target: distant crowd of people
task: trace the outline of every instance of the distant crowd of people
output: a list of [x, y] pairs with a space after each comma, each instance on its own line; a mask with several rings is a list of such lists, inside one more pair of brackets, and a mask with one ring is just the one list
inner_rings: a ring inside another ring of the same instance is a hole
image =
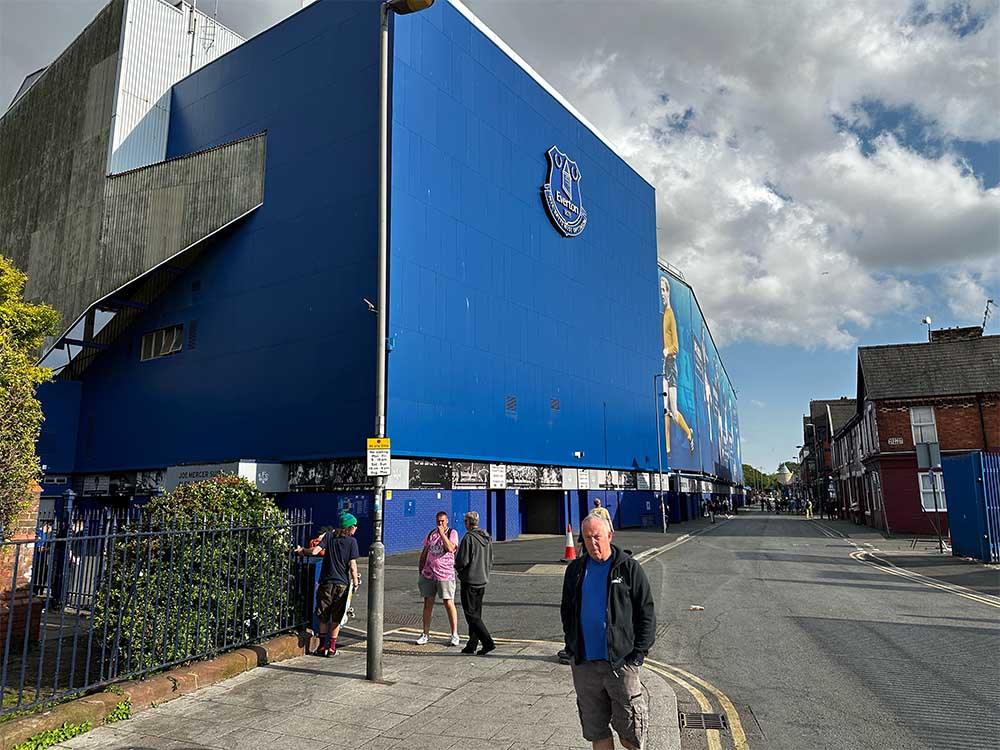
[[813, 518], [816, 512], [821, 517], [827, 517], [832, 518], [839, 517], [838, 509], [832, 505], [821, 502], [817, 505], [813, 503], [812, 498], [799, 496], [787, 497], [777, 494], [759, 493], [756, 498], [756, 502], [759, 506], [761, 511], [803, 515], [807, 518]]

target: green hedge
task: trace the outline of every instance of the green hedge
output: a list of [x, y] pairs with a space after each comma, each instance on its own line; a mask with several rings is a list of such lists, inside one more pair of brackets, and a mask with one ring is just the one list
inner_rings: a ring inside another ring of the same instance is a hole
[[295, 576], [300, 564], [291, 554], [292, 542], [290, 523], [274, 503], [241, 478], [222, 476], [198, 483], [185, 485], [149, 503], [140, 521], [132, 521], [115, 536], [95, 610], [95, 627], [105, 645], [107, 677], [133, 675], [199, 656], [212, 655], [228, 646], [242, 645], [291, 625], [300, 606]]

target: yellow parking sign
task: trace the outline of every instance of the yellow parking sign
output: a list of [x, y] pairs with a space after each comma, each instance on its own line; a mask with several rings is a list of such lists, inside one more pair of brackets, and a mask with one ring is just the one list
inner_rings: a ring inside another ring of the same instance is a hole
[[387, 436], [382, 438], [367, 438], [367, 476], [389, 476], [391, 472], [390, 440]]

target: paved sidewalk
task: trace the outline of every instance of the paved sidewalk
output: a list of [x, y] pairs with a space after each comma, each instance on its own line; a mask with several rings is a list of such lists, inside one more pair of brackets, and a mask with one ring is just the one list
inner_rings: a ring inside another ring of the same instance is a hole
[[[536, 750], [541, 747], [562, 750], [590, 748], [581, 735], [569, 669], [552, 656], [556, 647], [547, 643], [503, 643], [488, 657], [465, 656], [439, 638], [424, 647], [411, 646], [413, 636], [398, 632], [387, 635], [384, 662], [386, 685], [366, 682], [364, 642], [346, 638], [335, 658], [305, 656], [260, 668], [141, 713], [129, 720], [98, 729], [56, 747], [68, 749], [197, 750], [296, 750], [450, 750]], [[646, 748], [680, 750], [676, 697], [667, 682], [649, 670], [643, 670], [643, 682], [650, 702], [651, 730]]]

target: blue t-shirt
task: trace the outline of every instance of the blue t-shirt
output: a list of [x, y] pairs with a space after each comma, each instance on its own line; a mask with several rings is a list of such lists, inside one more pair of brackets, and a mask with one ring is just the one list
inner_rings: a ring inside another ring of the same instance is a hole
[[608, 578], [612, 561], [610, 557], [605, 562], [599, 562], [588, 556], [586, 560], [581, 603], [581, 629], [584, 651], [583, 658], [588, 661], [608, 659], [607, 646], [607, 626]]

